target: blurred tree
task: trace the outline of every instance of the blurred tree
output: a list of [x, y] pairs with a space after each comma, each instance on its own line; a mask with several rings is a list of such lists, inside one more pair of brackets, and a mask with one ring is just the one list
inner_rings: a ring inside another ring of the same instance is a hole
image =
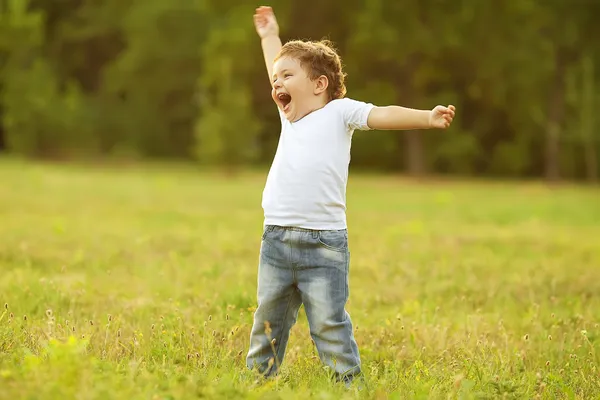
[[[431, 43], [432, 33], [429, 26], [429, 18], [422, 13], [420, 2], [410, 1], [401, 3], [378, 0], [364, 1], [357, 14], [356, 26], [350, 39], [347, 63], [351, 64], [352, 75], [360, 76], [363, 90], [359, 92], [365, 100], [379, 105], [396, 104], [408, 107], [420, 107], [420, 95], [421, 91], [415, 78], [416, 73], [423, 65], [427, 56], [435, 44]], [[406, 140], [406, 152], [404, 156], [395, 156], [395, 160], [402, 159], [406, 160], [406, 168], [412, 175], [421, 175], [425, 172], [424, 149], [421, 132], [408, 131], [403, 133], [389, 134], [394, 152], [403, 147], [402, 141]], [[391, 86], [391, 91], [381, 91], [380, 87]], [[413, 34], [410, 41], [407, 36]], [[400, 25], [404, 29], [396, 29]], [[364, 87], [370, 86], [371, 90]]]
[[60, 82], [51, 65], [43, 55], [44, 33], [44, 13], [37, 11], [31, 11], [28, 2], [16, 0], [7, 0], [0, 16], [0, 53], [5, 54], [0, 73], [3, 84], [0, 100], [3, 108], [3, 120], [7, 145], [10, 149], [31, 155], [56, 156], [71, 151], [79, 151], [87, 147], [89, 136], [80, 127], [83, 111], [81, 94], [77, 85], [71, 81]]
[[[535, 167], [535, 157], [531, 156], [530, 149], [538, 147], [536, 139], [542, 131], [543, 118], [539, 98], [539, 82], [545, 79], [548, 55], [538, 45], [538, 33], [529, 21], [534, 3], [530, 2], [519, 3], [502, 0], [491, 7], [484, 3], [478, 3], [462, 8], [455, 18], [450, 14], [449, 22], [455, 24], [458, 34], [449, 47], [442, 51], [438, 62], [448, 69], [448, 80], [454, 92], [460, 96], [460, 108], [464, 111], [460, 119], [464, 130], [475, 138], [473, 152], [463, 155], [472, 161], [472, 171], [478, 174], [523, 176]], [[450, 145], [455, 144], [451, 134], [447, 139]], [[452, 60], [450, 64], [444, 63], [444, 59]]]
[[213, 19], [210, 24], [210, 32], [202, 47], [202, 57], [204, 62], [199, 82], [199, 98], [201, 111], [196, 124], [196, 155], [201, 163], [210, 163], [225, 167], [228, 172], [234, 172], [240, 166], [256, 159], [258, 152], [257, 135], [261, 127], [259, 121], [253, 113], [251, 87], [249, 78], [258, 65], [264, 75], [264, 66], [260, 64], [261, 55], [251, 43], [257, 41], [253, 25], [248, 22], [248, 16], [252, 15], [249, 7], [239, 7], [229, 11], [227, 16]]
[[[0, 153], [4, 153], [7, 149], [6, 148], [5, 131], [3, 123], [0, 122]], [[0, 121], [4, 120], [3, 115], [3, 109], [4, 108], [0, 107]]]
[[61, 81], [75, 79], [85, 93], [96, 92], [101, 84], [101, 70], [122, 51], [125, 45], [123, 35], [120, 29], [125, 11], [131, 7], [133, 0], [105, 0], [100, 2], [87, 0], [31, 0], [32, 9], [42, 11], [45, 16], [43, 53], [52, 66]]
[[[4, 119], [4, 106], [3, 108], [2, 103], [0, 100], [0, 153], [4, 153], [7, 149], [5, 136]], [[1, 86], [0, 87], [0, 95], [3, 91], [3, 90]], [[2, 63], [0, 60], [0, 71], [2, 68]]]
[[580, 120], [581, 138], [584, 150], [584, 155], [586, 176], [589, 181], [596, 182], [598, 179], [598, 161], [597, 154], [599, 141], [598, 140], [598, 125], [595, 116], [595, 107], [598, 102], [598, 86], [595, 79], [594, 68], [594, 60], [588, 51], [582, 58], [581, 67], [581, 73], [582, 77], [581, 82], [582, 86], [581, 91], [581, 113]]
[[[548, 89], [539, 91], [547, 99], [547, 112], [544, 149], [544, 174], [547, 180], [556, 182], [561, 176], [561, 166], [575, 163], [569, 155], [569, 138], [564, 135], [569, 131], [569, 126], [575, 124], [577, 120], [581, 118], [581, 111], [588, 107], [585, 102], [594, 102], [591, 97], [581, 97], [572, 106], [573, 111], [569, 109], [567, 89], [567, 80], [571, 70], [585, 63], [584, 59], [590, 56], [588, 52], [593, 48], [597, 54], [599, 49], [593, 38], [599, 35], [600, 31], [593, 16], [600, 12], [600, 2], [570, 2], [554, 0], [543, 6], [538, 5], [532, 14], [531, 23], [536, 29], [539, 35], [539, 43], [546, 47], [551, 55], [551, 70], [543, 85]], [[593, 86], [593, 80], [586, 76], [586, 80]], [[579, 143], [588, 139], [579, 136]]]
[[[594, 113], [600, 90], [600, 49], [595, 38], [600, 37], [600, 27], [595, 20], [600, 13], [600, 2], [555, 0], [547, 2], [502, 0], [491, 3], [462, 0], [452, 3], [439, 0], [394, 2], [381, 0], [276, 1], [272, 4], [280, 22], [282, 40], [330, 38], [337, 46], [348, 74], [348, 96], [381, 105], [392, 104], [423, 108], [452, 103], [459, 109], [453, 127], [447, 132], [357, 132], [353, 141], [352, 167], [403, 170], [417, 176], [431, 172], [523, 177], [598, 179], [599, 125]], [[0, 0], [0, 149], [3, 141], [9, 151], [35, 155], [64, 155], [76, 152], [112, 154], [124, 151], [147, 157], [185, 158], [231, 166], [271, 162], [281, 128], [264, 71], [260, 43], [253, 29], [252, 16], [256, 4], [247, 1], [179, 0], [170, 3], [157, 0]]]
[[160, 0], [135, 0], [123, 15], [123, 32], [127, 46], [117, 60], [109, 65], [103, 72], [102, 77], [105, 83], [100, 93], [102, 99], [104, 115], [108, 118], [107, 125], [112, 133], [110, 141], [127, 145], [145, 156], [160, 157], [193, 157], [194, 136], [193, 131], [194, 120], [198, 111], [194, 101], [196, 81], [201, 68], [200, 44], [205, 40], [210, 18], [205, 2], [200, 0], [167, 2]]

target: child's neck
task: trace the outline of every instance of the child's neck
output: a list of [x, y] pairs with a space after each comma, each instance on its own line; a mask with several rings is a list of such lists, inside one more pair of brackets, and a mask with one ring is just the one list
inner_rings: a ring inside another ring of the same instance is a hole
[[321, 96], [315, 96], [308, 105], [308, 110], [307, 115], [326, 106], [330, 100], [324, 95]]
[[290, 122], [297, 122], [301, 120], [315, 111], [319, 110], [327, 105], [329, 101], [328, 97], [324, 96], [316, 96], [306, 101], [303, 105], [301, 113], [297, 116], [295, 120]]

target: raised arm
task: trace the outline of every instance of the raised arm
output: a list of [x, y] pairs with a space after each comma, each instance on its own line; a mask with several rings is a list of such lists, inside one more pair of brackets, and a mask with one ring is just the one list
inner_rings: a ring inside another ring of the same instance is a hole
[[272, 8], [267, 6], [262, 6], [257, 8], [254, 17], [254, 23], [258, 34], [261, 39], [261, 45], [263, 50], [263, 54], [269, 77], [269, 82], [272, 82], [273, 70], [273, 63], [276, 56], [279, 52], [282, 46], [282, 43], [279, 37], [279, 27]]
[[370, 112], [367, 123], [371, 129], [382, 130], [414, 130], [438, 128], [439, 129], [445, 129], [449, 127], [455, 115], [455, 108], [452, 104], [447, 107], [437, 106], [431, 110], [420, 110], [396, 106], [374, 107]]

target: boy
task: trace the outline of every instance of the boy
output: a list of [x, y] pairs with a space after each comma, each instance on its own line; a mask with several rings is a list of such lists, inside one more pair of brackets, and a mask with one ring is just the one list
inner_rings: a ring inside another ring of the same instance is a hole
[[304, 304], [311, 334], [322, 362], [329, 366], [337, 378], [349, 383], [361, 370], [361, 362], [349, 315], [345, 310], [348, 294], [349, 253], [345, 209], [345, 202], [351, 141], [354, 130], [447, 128], [454, 118], [454, 107], [437, 106], [431, 111], [410, 109], [397, 106], [381, 107], [345, 98], [344, 75], [339, 57], [326, 41], [316, 42], [292, 41], [282, 47], [278, 25], [271, 7], [258, 7], [254, 16], [255, 27], [260, 37], [267, 70], [272, 83], [272, 97], [277, 106], [282, 126], [278, 147], [265, 185], [262, 204], [265, 216], [258, 272], [258, 306], [255, 313], [247, 359], [248, 368], [256, 368], [266, 376], [276, 374], [283, 359], [291, 327], [295, 324], [300, 305]]

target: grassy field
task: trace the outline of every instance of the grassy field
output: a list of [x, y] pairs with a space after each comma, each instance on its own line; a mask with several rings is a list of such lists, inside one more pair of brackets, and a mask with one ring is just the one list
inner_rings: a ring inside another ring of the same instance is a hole
[[549, 188], [536, 183], [412, 182], [404, 179], [351, 174], [348, 192], [348, 215], [351, 255], [350, 298], [348, 309], [352, 316], [363, 361], [364, 381], [348, 389], [330, 383], [312, 345], [304, 312], [293, 330], [280, 378], [262, 383], [244, 365], [255, 300], [257, 263], [262, 227], [260, 200], [266, 172], [245, 174], [231, 180], [183, 167], [91, 168], [2, 161], [0, 171], [0, 399], [56, 399], [312, 398], [327, 399], [354, 398], [598, 398], [600, 394], [600, 188], [568, 186]]

